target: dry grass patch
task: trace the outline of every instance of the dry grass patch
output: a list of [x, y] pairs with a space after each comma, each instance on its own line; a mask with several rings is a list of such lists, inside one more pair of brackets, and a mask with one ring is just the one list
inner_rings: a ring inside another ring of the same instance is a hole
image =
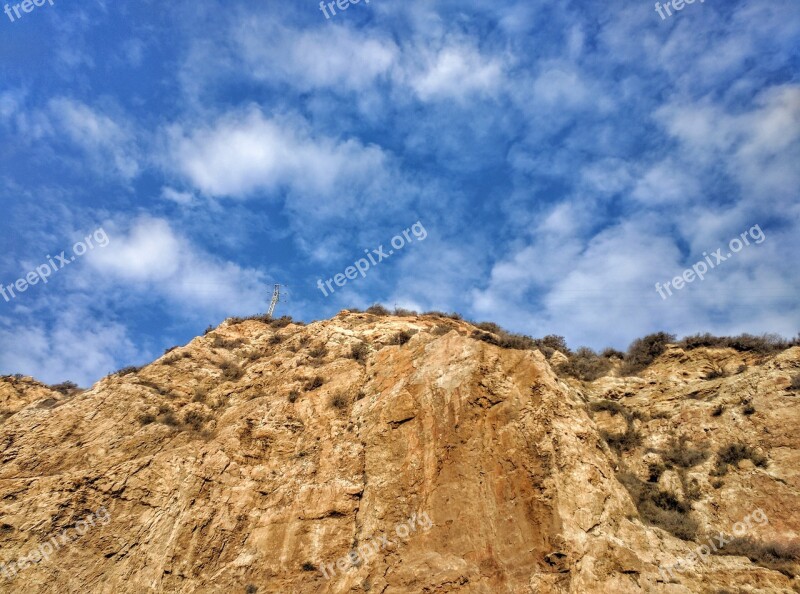
[[369, 353], [369, 348], [367, 344], [363, 342], [359, 342], [361, 343], [356, 344], [351, 347], [350, 358], [351, 358], [361, 363], [365, 363], [368, 357]]
[[607, 375], [612, 366], [611, 361], [607, 358], [597, 354], [593, 350], [586, 347], [581, 347], [574, 353], [568, 356], [568, 361], [558, 366], [556, 370], [560, 375], [564, 375], [590, 382]]
[[313, 391], [321, 387], [324, 383], [324, 378], [318, 375], [307, 380], [304, 386], [304, 391], [308, 392]]
[[395, 345], [401, 346], [409, 342], [413, 335], [412, 333], [406, 330], [404, 330], [399, 332], [391, 339], [390, 344]]
[[239, 366], [234, 363], [230, 361], [225, 361], [218, 366], [222, 371], [222, 375], [226, 380], [233, 381], [241, 378], [244, 372]]
[[347, 408], [349, 402], [347, 398], [343, 393], [337, 392], [330, 397], [329, 403], [330, 407], [334, 408], [338, 410], [342, 411]]
[[697, 537], [699, 524], [691, 515], [691, 504], [681, 501], [673, 494], [662, 490], [652, 482], [644, 482], [630, 472], [619, 472], [616, 477], [629, 492], [635, 504], [642, 520], [647, 523], [661, 528], [681, 539], [691, 541]]
[[747, 459], [751, 460], [756, 467], [762, 468], [766, 468], [768, 464], [767, 457], [759, 453], [753, 448], [744, 444], [739, 443], [735, 444], [730, 444], [718, 451], [716, 464], [711, 476], [724, 476], [728, 471], [730, 466], [736, 467], [740, 461]]
[[317, 358], [317, 359], [325, 357], [328, 352], [328, 348], [323, 345], [316, 347], [312, 348], [309, 352], [309, 356], [313, 358]]

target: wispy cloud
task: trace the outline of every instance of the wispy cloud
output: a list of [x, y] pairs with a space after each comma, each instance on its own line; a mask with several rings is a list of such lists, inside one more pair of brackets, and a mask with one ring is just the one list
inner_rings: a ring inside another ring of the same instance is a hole
[[140, 170], [137, 157], [137, 150], [134, 135], [131, 130], [131, 125], [115, 119], [76, 100], [64, 97], [60, 97], [51, 100], [48, 105], [50, 116], [56, 128], [72, 142], [81, 148], [87, 157], [101, 167], [108, 163], [125, 179], [132, 179]]

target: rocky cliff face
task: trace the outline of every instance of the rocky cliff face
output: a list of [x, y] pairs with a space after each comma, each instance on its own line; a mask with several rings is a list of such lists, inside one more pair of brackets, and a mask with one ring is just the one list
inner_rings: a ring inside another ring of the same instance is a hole
[[[303, 326], [248, 321], [227, 323], [141, 369], [107, 377], [82, 394], [64, 395], [27, 379], [0, 379], [4, 411], [0, 473], [0, 589], [4, 592], [67, 592], [418, 593], [793, 592], [800, 591], [793, 547], [800, 529], [800, 402], [788, 382], [800, 369], [800, 347], [761, 360], [726, 349], [670, 350], [637, 378], [606, 377], [591, 383], [560, 379], [540, 351], [503, 349], [471, 337], [474, 328], [465, 322], [429, 316], [384, 317], [344, 312], [334, 319]], [[704, 379], [715, 368], [725, 377]]]

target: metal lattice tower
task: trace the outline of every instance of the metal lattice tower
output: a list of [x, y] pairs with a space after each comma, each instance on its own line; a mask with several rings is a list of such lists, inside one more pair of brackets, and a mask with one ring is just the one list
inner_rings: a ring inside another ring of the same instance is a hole
[[273, 293], [272, 297], [267, 314], [268, 316], [272, 317], [275, 308], [277, 304], [280, 299], [280, 284], [275, 284]]

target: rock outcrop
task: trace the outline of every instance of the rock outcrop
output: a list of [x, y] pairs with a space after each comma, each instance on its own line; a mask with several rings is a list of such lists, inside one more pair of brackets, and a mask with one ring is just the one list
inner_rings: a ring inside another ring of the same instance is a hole
[[[140, 369], [106, 377], [89, 390], [66, 396], [27, 379], [0, 379], [4, 411], [0, 473], [0, 592], [397, 593], [645, 593], [798, 592], [800, 581], [791, 555], [767, 555], [791, 550], [800, 535], [800, 394], [789, 389], [790, 377], [800, 371], [800, 347], [760, 359], [725, 349], [669, 350], [638, 377], [606, 377], [591, 383], [559, 378], [539, 350], [506, 350], [472, 337], [474, 328], [466, 322], [435, 316], [383, 317], [342, 311], [336, 318], [304, 326], [254, 320], [230, 321]], [[695, 550], [719, 533], [742, 537], [689, 561]], [[749, 546], [753, 560], [737, 552]], [[715, 368], [721, 377], [704, 379]]]

